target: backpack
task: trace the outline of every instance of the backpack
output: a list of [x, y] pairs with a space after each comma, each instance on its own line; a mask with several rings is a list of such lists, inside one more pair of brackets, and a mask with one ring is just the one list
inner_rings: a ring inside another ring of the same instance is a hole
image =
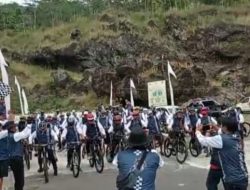
[[136, 187], [137, 180], [141, 172], [141, 168], [146, 158], [148, 152], [146, 151], [142, 154], [141, 158], [138, 163], [135, 169], [131, 170], [125, 177], [120, 175], [119, 174], [116, 181], [116, 185], [118, 189], [119, 190], [134, 190], [135, 185]]

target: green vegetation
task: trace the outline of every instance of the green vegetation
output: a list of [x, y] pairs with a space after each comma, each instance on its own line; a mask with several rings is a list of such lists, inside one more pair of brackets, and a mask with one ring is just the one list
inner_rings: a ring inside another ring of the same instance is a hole
[[[124, 31], [118, 30], [114, 30], [106, 26], [113, 24], [118, 24], [122, 21], [126, 21], [134, 29], [130, 32], [138, 34], [144, 38], [157, 40], [164, 43], [174, 55], [179, 49], [178, 45], [165, 28], [166, 26], [166, 16], [175, 15], [180, 21], [185, 23], [187, 35], [195, 33], [198, 28], [204, 28], [222, 22], [230, 24], [250, 25], [250, 0], [135, 0], [131, 1], [125, 0], [74, 0], [70, 1], [64, 0], [30, 0], [24, 7], [17, 4], [0, 5], [0, 48], [6, 48], [14, 52], [24, 53], [33, 52], [42, 48], [48, 47], [54, 49], [58, 49], [67, 46], [71, 43], [70, 34], [76, 28], [81, 31], [81, 45], [91, 39], [102, 39], [108, 36], [118, 36]], [[98, 104], [97, 99], [102, 102], [108, 102], [107, 98], [101, 99], [93, 92], [91, 91], [87, 94], [72, 95], [68, 97], [58, 97], [54, 95], [49, 95], [38, 100], [30, 100], [30, 106], [33, 111], [38, 108], [46, 110], [54, 110], [59, 108], [72, 109], [81, 108], [82, 104], [93, 109]], [[16, 75], [23, 86], [31, 93], [33, 88], [37, 85], [45, 86], [52, 84], [52, 79], [51, 75], [52, 69], [30, 64], [11, 62], [9, 69], [11, 77]], [[82, 73], [72, 72], [68, 72], [73, 79], [78, 82], [83, 79]], [[17, 97], [17, 92], [12, 93], [12, 105], [15, 109], [19, 107], [19, 101]], [[226, 43], [222, 44], [224, 49], [237, 49], [238, 46], [237, 41], [234, 43]], [[102, 21], [101, 18], [106, 14], [112, 21]], [[243, 40], [239, 39], [240, 43], [249, 48], [248, 42]], [[142, 74], [146, 77], [153, 73], [151, 69]], [[156, 28], [148, 26], [151, 20], [156, 24]], [[228, 80], [224, 79], [222, 86], [227, 86]], [[165, 35], [162, 36], [163, 31]]]

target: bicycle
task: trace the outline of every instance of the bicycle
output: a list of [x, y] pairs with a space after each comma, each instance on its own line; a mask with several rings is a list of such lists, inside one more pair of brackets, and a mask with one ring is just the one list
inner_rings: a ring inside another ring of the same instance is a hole
[[166, 157], [170, 157], [172, 155], [176, 156], [176, 159], [178, 163], [182, 164], [186, 161], [188, 154], [188, 150], [186, 144], [185, 138], [185, 134], [183, 130], [179, 131], [173, 132], [173, 139], [167, 138], [166, 139], [164, 143], [164, 153]]
[[37, 147], [38, 149], [41, 148], [42, 150], [41, 156], [42, 158], [42, 162], [44, 175], [45, 183], [48, 183], [49, 181], [49, 177], [48, 173], [49, 165], [48, 154], [46, 148], [50, 145], [55, 145], [53, 144], [35, 144], [37, 145], [33, 145], [33, 147]]
[[68, 149], [72, 149], [73, 146], [73, 150], [72, 157], [70, 163], [70, 168], [72, 169], [73, 175], [76, 179], [79, 175], [80, 171], [80, 155], [78, 153], [77, 148], [82, 144], [79, 142], [69, 142], [71, 143], [67, 143], [67, 147]]
[[197, 138], [195, 134], [195, 131], [192, 130], [192, 132], [190, 132], [191, 140], [190, 138], [189, 145], [189, 150], [192, 156], [194, 157], [198, 157], [202, 152], [202, 147]]
[[[106, 150], [106, 158], [109, 163], [112, 163], [113, 159], [113, 156], [117, 154], [119, 151], [123, 151], [125, 149], [126, 145], [126, 140], [124, 136], [125, 135], [118, 135], [110, 134], [110, 144], [107, 145]], [[113, 147], [113, 141], [114, 135], [118, 140], [119, 138], [119, 143], [115, 145], [113, 155], [111, 155], [111, 151]]]
[[27, 142], [23, 142], [24, 150], [23, 148], [24, 154], [24, 160], [26, 164], [27, 170], [30, 170], [31, 164], [30, 166], [30, 162], [32, 159], [32, 152], [30, 148], [30, 147]]
[[100, 142], [104, 139], [102, 139], [98, 136], [88, 140], [90, 141], [90, 150], [91, 158], [89, 160], [90, 167], [94, 167], [95, 165], [96, 170], [98, 173], [102, 173], [104, 168], [104, 161], [102, 147], [102, 142]]

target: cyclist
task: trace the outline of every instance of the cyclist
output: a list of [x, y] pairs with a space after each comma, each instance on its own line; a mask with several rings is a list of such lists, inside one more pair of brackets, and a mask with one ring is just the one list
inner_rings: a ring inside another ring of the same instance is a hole
[[105, 143], [105, 144], [109, 144], [109, 140], [110, 140], [108, 131], [111, 123], [110, 120], [110, 119], [107, 114], [106, 110], [101, 110], [100, 116], [97, 119], [97, 123], [98, 127], [100, 127], [104, 128], [106, 134]]
[[187, 124], [186, 126], [184, 115], [182, 110], [177, 110], [177, 111], [171, 119], [168, 126], [169, 131], [178, 132], [181, 130], [187, 129], [188, 131]]
[[122, 124], [122, 119], [121, 115], [114, 115], [112, 124], [108, 132], [110, 134], [112, 134], [112, 142], [110, 142], [112, 146], [110, 154], [111, 155], [111, 159], [113, 160], [115, 151], [115, 149], [119, 144], [121, 140], [124, 136], [126, 131], [128, 131], [125, 128], [123, 122]]
[[10, 167], [13, 172], [15, 181], [15, 190], [23, 190], [24, 184], [24, 173], [23, 154], [24, 150], [23, 149], [23, 145], [21, 140], [24, 139], [28, 138], [31, 132], [31, 125], [29, 125], [21, 132], [17, 132], [17, 128], [15, 123], [13, 122], [15, 121], [8, 121], [6, 124], [7, 130], [8, 128], [7, 140], [8, 154], [7, 154], [9, 161], [8, 159], [9, 165]]
[[23, 130], [26, 126], [26, 119], [23, 115], [21, 118], [20, 116], [20, 120], [18, 124], [18, 130], [19, 132], [23, 131]]
[[[66, 128], [64, 129], [61, 137], [62, 139], [63, 144], [68, 144], [67, 161], [67, 168], [69, 168], [72, 157], [72, 156], [74, 149], [74, 145], [69, 143], [77, 143], [77, 147], [76, 149], [79, 157], [79, 161], [81, 161], [80, 153], [81, 147], [80, 141], [82, 137], [81, 138], [82, 132], [82, 130], [79, 125], [77, 125], [76, 121], [73, 115], [68, 118], [68, 123]], [[80, 163], [79, 164], [80, 166]]]
[[189, 112], [187, 116], [187, 120], [186, 121], [189, 128], [190, 133], [191, 131], [192, 136], [196, 135], [195, 134], [197, 121], [198, 121], [198, 117], [196, 113], [194, 108], [189, 108], [188, 110]]
[[137, 126], [143, 127], [147, 127], [142, 125], [144, 124], [141, 122], [140, 113], [138, 109], [135, 109], [132, 114], [132, 117], [131, 117], [129, 122], [126, 124], [126, 128], [130, 128], [128, 129], [131, 130], [135, 127], [139, 127]]
[[[40, 122], [38, 129], [34, 132], [32, 134], [29, 138], [29, 144], [32, 144], [33, 139], [37, 138], [37, 144], [47, 144], [46, 150], [48, 154], [48, 158], [51, 162], [53, 166], [54, 171], [54, 175], [57, 176], [58, 171], [57, 170], [57, 160], [55, 154], [54, 155], [53, 145], [58, 139], [57, 134], [50, 128], [48, 126], [46, 122]], [[39, 167], [38, 171], [39, 173], [43, 172], [42, 161], [42, 151], [41, 147], [38, 147], [38, 161]]]
[[210, 116], [209, 115], [209, 109], [207, 107], [203, 107], [202, 109], [201, 107], [200, 113], [201, 117], [198, 120], [196, 124], [196, 127], [200, 125], [204, 126], [203, 127], [203, 134], [206, 134], [208, 131], [209, 133], [209, 131], [213, 125], [215, 126], [217, 125], [217, 121], [213, 118]]
[[97, 125], [96, 121], [94, 119], [94, 115], [92, 113], [88, 113], [87, 118], [87, 122], [84, 126], [83, 124], [83, 138], [86, 139], [86, 149], [88, 156], [89, 160], [91, 158], [90, 151], [90, 143], [92, 143], [92, 139], [101, 135], [101, 136], [105, 137], [105, 132], [104, 128], [100, 125]]
[[[209, 109], [207, 107], [203, 107], [202, 109], [201, 107], [200, 114], [201, 116], [198, 120], [196, 126], [196, 128], [201, 125], [203, 130], [202, 133], [203, 135], [210, 136], [210, 133], [213, 127], [213, 126], [217, 126], [217, 121], [213, 118], [210, 116], [209, 115]], [[208, 148], [210, 147], [205, 147], [204, 151], [206, 154], [207, 152], [206, 157], [209, 157], [211, 152], [212, 151]]]

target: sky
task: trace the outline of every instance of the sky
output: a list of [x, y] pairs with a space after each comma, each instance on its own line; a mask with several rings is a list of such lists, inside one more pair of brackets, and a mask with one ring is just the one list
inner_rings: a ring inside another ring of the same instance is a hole
[[25, 0], [0, 0], [0, 3], [10, 3], [15, 2], [19, 4], [24, 4], [25, 2]]

